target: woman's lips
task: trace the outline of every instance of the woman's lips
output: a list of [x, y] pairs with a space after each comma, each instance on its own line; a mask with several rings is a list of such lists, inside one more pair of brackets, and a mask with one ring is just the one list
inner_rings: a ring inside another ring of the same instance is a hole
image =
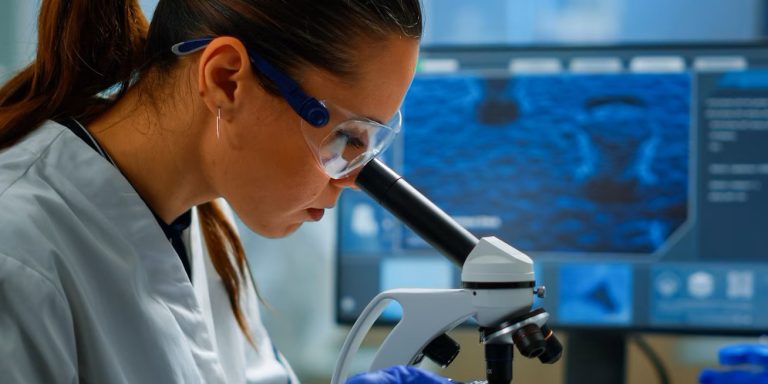
[[310, 218], [314, 221], [319, 221], [324, 215], [325, 210], [323, 209], [310, 208], [306, 210], [309, 214]]

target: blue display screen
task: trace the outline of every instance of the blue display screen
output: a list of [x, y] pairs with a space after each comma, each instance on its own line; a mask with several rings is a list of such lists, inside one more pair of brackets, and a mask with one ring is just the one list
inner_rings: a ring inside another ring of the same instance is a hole
[[[762, 233], [768, 226], [768, 96], [763, 49], [739, 53], [741, 61], [733, 59], [735, 50], [695, 48], [684, 51], [600, 51], [600, 55], [618, 57], [624, 68], [604, 72], [561, 69], [544, 73], [518, 73], [499, 66], [497, 60], [485, 67], [476, 65], [487, 57], [481, 52], [442, 52], [440, 56], [475, 64], [446, 73], [418, 73], [403, 104], [404, 128], [401, 137], [383, 158], [409, 182], [477, 236], [496, 236], [533, 257], [538, 284], [547, 285], [549, 295], [536, 303], [550, 311], [555, 326], [757, 333], [768, 328], [768, 240]], [[417, 235], [358, 190], [343, 193], [339, 209], [338, 319], [352, 322], [363, 307], [378, 291], [403, 287], [454, 288], [460, 286], [459, 268], [450, 264]], [[671, 70], [638, 70], [630, 65], [634, 56], [663, 55], [679, 57], [684, 66]], [[719, 57], [714, 62], [745, 62], [739, 68], [714, 68], [698, 64], [698, 57]], [[565, 52], [559, 50], [548, 53], [562, 64], [585, 51]], [[396, 320], [400, 312], [390, 307], [384, 319]], [[512, 60], [523, 53], [508, 52]], [[498, 59], [499, 51], [486, 54]]]
[[[617, 74], [613, 75], [545, 75], [490, 77], [478, 75], [421, 76], [414, 81], [404, 107], [405, 125], [402, 175], [478, 236], [493, 235], [511, 241], [521, 250], [545, 252], [650, 253], [656, 251], [687, 218], [688, 159], [691, 83], [689, 74]], [[424, 243], [411, 232], [405, 232], [403, 248], [420, 247]]]

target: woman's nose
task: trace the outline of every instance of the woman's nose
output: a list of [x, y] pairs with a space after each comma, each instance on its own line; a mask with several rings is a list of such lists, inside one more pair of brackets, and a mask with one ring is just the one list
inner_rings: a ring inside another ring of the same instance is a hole
[[341, 188], [360, 189], [355, 183], [356, 178], [360, 171], [356, 171], [339, 179], [331, 179], [331, 183], [337, 187]]

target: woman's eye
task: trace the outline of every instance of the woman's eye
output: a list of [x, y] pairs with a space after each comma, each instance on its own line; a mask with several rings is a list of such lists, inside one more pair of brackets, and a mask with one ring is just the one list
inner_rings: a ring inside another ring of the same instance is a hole
[[353, 146], [354, 148], [358, 149], [363, 148], [365, 147], [365, 143], [361, 140], [360, 139], [355, 137], [356, 138], [351, 138], [348, 144]]
[[344, 131], [339, 131], [337, 134], [345, 139], [348, 146], [351, 146], [357, 149], [366, 147], [366, 143], [356, 134]]

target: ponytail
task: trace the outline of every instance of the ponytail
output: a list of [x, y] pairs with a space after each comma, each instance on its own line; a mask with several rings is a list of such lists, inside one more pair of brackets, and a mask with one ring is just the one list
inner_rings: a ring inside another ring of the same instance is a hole
[[[46, 120], [69, 116], [87, 120], [103, 111], [124, 93], [134, 71], [141, 67], [148, 24], [136, 0], [44, 0], [41, 5], [38, 26], [37, 53], [35, 61], [15, 76], [0, 89], [0, 149], [9, 147], [42, 124]], [[117, 96], [110, 99], [100, 98], [95, 95], [115, 85], [119, 87]]]
[[237, 233], [216, 202], [212, 201], [197, 207], [202, 231], [213, 266], [222, 281], [229, 298], [231, 308], [239, 326], [250, 343], [254, 346], [254, 341], [244, 315], [240, 308], [240, 295], [242, 284], [247, 278], [251, 278], [244, 250]]

